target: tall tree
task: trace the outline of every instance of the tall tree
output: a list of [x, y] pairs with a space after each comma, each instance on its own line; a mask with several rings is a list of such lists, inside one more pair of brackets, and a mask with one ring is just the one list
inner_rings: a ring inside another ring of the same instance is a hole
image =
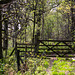
[[8, 43], [8, 20], [5, 20], [4, 23], [5, 23], [4, 26], [4, 48], [6, 52], [6, 56], [7, 55]]
[[2, 50], [2, 20], [1, 22], [2, 18], [2, 12], [1, 14], [2, 7], [0, 5], [0, 59], [4, 58], [3, 57]]
[[72, 40], [74, 40], [74, 36], [75, 28], [75, 22], [74, 11], [75, 11], [74, 6], [75, 2], [74, 4], [74, 0], [72, 0], [71, 3], [71, 22], [72, 20], [71, 27], [71, 32]]

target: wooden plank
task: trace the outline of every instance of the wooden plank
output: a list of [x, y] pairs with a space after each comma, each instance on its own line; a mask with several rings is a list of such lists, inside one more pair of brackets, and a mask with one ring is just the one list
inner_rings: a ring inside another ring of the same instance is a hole
[[[71, 58], [75, 57], [74, 55], [71, 55], [59, 56], [56, 54], [49, 55], [51, 54], [47, 55], [43, 56], [45, 57], [42, 56], [42, 58], [46, 58], [45, 59], [49, 57], [56, 57], [67, 58]], [[26, 57], [28, 57], [35, 58], [39, 58], [41, 58], [36, 56], [36, 57], [35, 56], [35, 55], [32, 56], [30, 55]], [[25, 57], [24, 55], [19, 56], [21, 57]], [[38, 56], [40, 56], [39, 53]]]
[[[60, 54], [65, 54], [63, 53], [70, 54], [75, 54], [74, 52], [60, 52], [56, 51]], [[52, 55], [57, 53], [51, 52], [45, 52], [46, 55]], [[37, 52], [42, 54], [44, 52]]]
[[25, 52], [29, 53], [33, 51], [19, 51], [21, 52]]
[[[71, 58], [75, 57], [74, 55], [72, 56], [67, 56], [69, 55], [63, 56], [57, 56], [56, 54], [54, 55], [46, 55], [45, 57], [40, 57], [42, 58], [44, 59], [52, 57], [56, 57], [67, 58]], [[35, 57], [30, 55], [31, 56], [27, 56], [27, 57], [36, 58], [41, 58], [39, 57]], [[19, 57], [23, 57], [25, 56], [21, 56]]]
[[48, 57], [56, 57], [67, 58], [71, 58], [75, 57], [75, 56], [58, 56], [54, 55], [52, 56], [45, 56]]
[[19, 51], [22, 52], [27, 52], [25, 51]]
[[[21, 45], [23, 46], [24, 45], [30, 46], [34, 46], [34, 44], [19, 44], [20, 43], [16, 44], [20, 46]], [[46, 45], [49, 46], [73, 46], [71, 45]], [[38, 45], [41, 46], [46, 46], [44, 45]]]
[[25, 50], [25, 47], [16, 47], [19, 48], [24, 48]]
[[55, 48], [51, 49], [45, 48], [39, 48], [39, 50], [72, 50], [68, 48]]
[[33, 45], [35, 44], [31, 44], [21, 43], [17, 43], [17, 45]]
[[[31, 55], [26, 55], [26, 57], [32, 57]], [[25, 55], [20, 55], [20, 57], [25, 57]], [[33, 57], [35, 57], [33, 56]]]
[[[71, 45], [46, 45], [49, 46], [73, 46]], [[38, 45], [41, 46], [46, 46], [44, 45]]]
[[[16, 47], [19, 48], [24, 48], [25, 50], [25, 47]], [[29, 48], [33, 48], [34, 50], [34, 47], [26, 47]]]
[[75, 42], [75, 40], [38, 40], [40, 41], [44, 42], [42, 41], [49, 42]]

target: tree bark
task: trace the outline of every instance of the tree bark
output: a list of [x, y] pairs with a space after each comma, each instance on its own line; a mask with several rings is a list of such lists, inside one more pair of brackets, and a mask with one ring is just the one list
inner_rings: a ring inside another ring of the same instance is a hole
[[6, 20], [3, 22], [5, 23], [4, 28], [4, 48], [6, 52], [6, 53], [5, 57], [7, 55], [8, 43], [8, 21]]
[[2, 24], [1, 17], [2, 19], [1, 11], [2, 7], [0, 5], [0, 59], [4, 58], [3, 57], [2, 48]]
[[75, 26], [75, 22], [74, 11], [74, 7], [73, 9], [74, 5], [73, 0], [72, 0], [71, 7], [71, 23], [72, 21], [71, 26], [71, 36], [73, 41], [74, 39], [74, 34]]

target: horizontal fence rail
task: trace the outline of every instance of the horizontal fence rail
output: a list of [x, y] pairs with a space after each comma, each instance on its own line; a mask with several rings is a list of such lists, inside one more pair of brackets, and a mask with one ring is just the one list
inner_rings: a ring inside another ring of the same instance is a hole
[[69, 57], [67, 58], [75, 57], [75, 39], [74, 41], [72, 40], [37, 40], [37, 42], [33, 44], [29, 43], [16, 43], [15, 49], [17, 50], [14, 50], [18, 53], [16, 53], [17, 59], [18, 70], [20, 70], [20, 66], [19, 68], [20, 64], [20, 60], [23, 64], [24, 63], [22, 59], [22, 57], [25, 57], [26, 60], [28, 57], [36, 58], [34, 57], [40, 58], [42, 54], [44, 57], [44, 58], [55, 57]]

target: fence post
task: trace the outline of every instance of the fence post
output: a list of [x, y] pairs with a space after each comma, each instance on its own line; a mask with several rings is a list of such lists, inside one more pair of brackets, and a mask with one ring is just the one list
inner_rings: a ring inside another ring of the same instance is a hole
[[25, 61], [27, 58], [27, 46], [26, 44], [25, 51]]
[[37, 40], [39, 40], [39, 36], [37, 35], [35, 35], [35, 46], [34, 53], [38, 54], [39, 45], [39, 41]]
[[21, 51], [17, 50], [17, 63], [18, 71], [20, 71], [20, 59], [19, 52]]
[[25, 64], [23, 65], [26, 72], [28, 70], [27, 61], [27, 46], [26, 44], [25, 51]]
[[19, 72], [20, 70], [20, 59], [19, 52], [21, 51], [17, 50], [17, 43], [16, 41], [15, 48], [15, 52], [17, 60], [17, 66]]

